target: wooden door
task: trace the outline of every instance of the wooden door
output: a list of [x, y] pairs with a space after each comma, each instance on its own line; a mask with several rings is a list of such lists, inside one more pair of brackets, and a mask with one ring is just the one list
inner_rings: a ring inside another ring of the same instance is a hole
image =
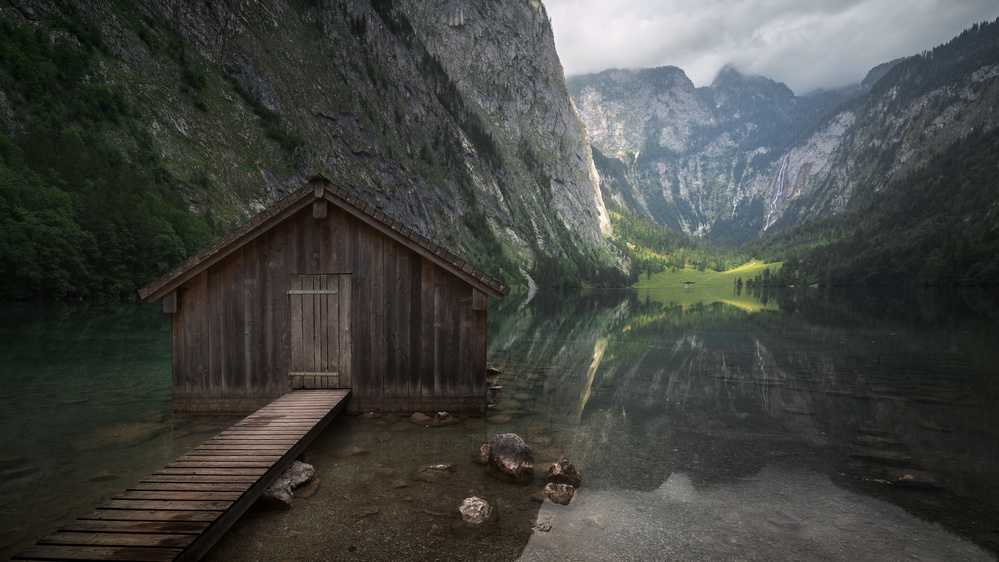
[[290, 383], [292, 388], [352, 388], [351, 365], [352, 356], [351, 319], [351, 275], [292, 275], [288, 292], [290, 308], [291, 354]]

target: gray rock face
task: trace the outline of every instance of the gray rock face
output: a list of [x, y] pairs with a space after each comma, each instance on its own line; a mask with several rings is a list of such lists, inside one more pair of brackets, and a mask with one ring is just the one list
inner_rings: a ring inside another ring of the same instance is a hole
[[522, 438], [515, 434], [508, 433], [506, 434], [499, 434], [494, 437], [489, 446], [488, 466], [491, 473], [503, 479], [521, 483], [528, 483], [534, 479], [534, 458], [532, 449], [526, 444]]
[[[527, 266], [536, 249], [565, 256], [565, 229], [599, 249], [610, 229], [584, 127], [568, 94], [548, 17], [541, 1], [405, 0], [382, 4], [360, 0], [326, 3], [228, 1], [219, 2], [149, 0], [134, 9], [158, 23], [152, 32], [131, 11], [126, 18], [110, 0], [81, 4], [80, 15], [99, 26], [109, 61], [98, 65], [92, 80], [125, 87], [128, 101], [148, 115], [155, 148], [178, 181], [193, 210], [236, 209], [238, 223], [320, 172], [375, 207], [476, 263], [490, 258], [477, 239], [464, 235], [466, 215], [481, 209], [491, 230], [517, 268]], [[163, 57], [148, 45], [172, 42], [179, 36], [187, 53], [182, 64]], [[183, 85], [184, 72], [205, 76], [203, 91]], [[279, 117], [264, 126], [261, 108]], [[281, 133], [301, 142], [281, 146]], [[199, 170], [207, 180], [208, 188], [193, 180]], [[236, 84], [253, 99], [246, 101], [231, 86]]]
[[568, 83], [581, 118], [585, 123], [592, 144], [607, 156], [622, 156], [630, 152], [632, 156], [641, 150], [647, 139], [647, 125], [653, 121], [657, 126], [654, 137], [661, 146], [677, 152], [685, 151], [695, 128], [715, 122], [711, 108], [698, 94], [692, 82], [681, 69], [674, 66], [640, 70], [608, 70], [598, 74], [572, 78]]
[[[538, 154], [547, 153], [561, 154], [566, 159], [561, 162], [543, 162], [532, 183], [539, 183], [539, 194], [544, 202], [550, 192], [550, 210], [567, 226], [576, 221], [575, 231], [592, 244], [603, 247], [602, 233], [609, 233], [609, 221], [601, 198], [586, 131], [569, 95], [555, 47], [551, 23], [540, 0], [489, 2], [470, 0], [409, 0], [406, 11], [431, 53], [437, 56], [468, 97], [491, 116], [498, 134], [518, 141]], [[512, 203], [500, 192], [498, 211], [508, 211]], [[440, 25], [452, 21], [455, 12], [462, 14], [460, 25]], [[510, 41], [514, 36], [525, 39]]]
[[[954, 83], [917, 95], [903, 95], [917, 86], [906, 82], [873, 89], [873, 82], [858, 87], [852, 92], [822, 97], [796, 96], [784, 86], [761, 77], [744, 76], [731, 69], [723, 70], [709, 87], [695, 88], [682, 70], [672, 67], [637, 70], [612, 70], [568, 79], [570, 91], [588, 130], [593, 147], [621, 164], [626, 182], [623, 186], [609, 174], [602, 175], [603, 188], [620, 204], [639, 214], [647, 214], [668, 227], [722, 242], [739, 242], [773, 228], [798, 224], [815, 217], [842, 212], [855, 200], [878, 192], [925, 164], [928, 158], [979, 127], [985, 132], [999, 126], [999, 118], [993, 108], [999, 97], [999, 64], [992, 62], [954, 79]], [[795, 129], [795, 135], [759, 134], [787, 115], [798, 115], [782, 127]], [[802, 109], [808, 106], [829, 116], [818, 120]], [[860, 92], [872, 94], [845, 105], [837, 105]]]

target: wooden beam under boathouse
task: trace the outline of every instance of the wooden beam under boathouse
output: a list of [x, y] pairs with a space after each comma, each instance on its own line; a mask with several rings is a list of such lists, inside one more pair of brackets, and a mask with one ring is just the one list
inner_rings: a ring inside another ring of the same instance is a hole
[[148, 302], [163, 298], [163, 310], [171, 316], [172, 385], [174, 410], [198, 413], [247, 413], [299, 387], [352, 389], [348, 412], [486, 412], [486, 313], [488, 297], [502, 298], [510, 288], [324, 177], [318, 176], [139, 291]]

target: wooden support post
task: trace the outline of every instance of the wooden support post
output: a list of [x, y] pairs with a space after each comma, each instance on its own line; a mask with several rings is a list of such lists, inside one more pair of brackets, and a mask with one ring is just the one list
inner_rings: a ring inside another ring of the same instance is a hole
[[327, 217], [328, 210], [327, 199], [318, 199], [313, 202], [313, 217], [316, 219], [323, 219]]
[[472, 297], [472, 306], [473, 310], [486, 310], [488, 303], [488, 296], [483, 292], [476, 288], [473, 288]]
[[179, 289], [175, 289], [164, 296], [162, 300], [162, 304], [163, 312], [169, 314], [176, 313], [179, 307]]

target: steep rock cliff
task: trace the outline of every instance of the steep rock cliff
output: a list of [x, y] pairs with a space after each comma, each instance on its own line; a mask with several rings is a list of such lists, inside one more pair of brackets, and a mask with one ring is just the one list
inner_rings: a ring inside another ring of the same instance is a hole
[[[15, 25], [33, 27], [54, 38], [73, 34], [64, 30], [90, 26], [99, 34], [98, 64], [84, 80], [121, 89], [128, 104], [139, 112], [155, 152], [193, 212], [211, 217], [221, 231], [237, 224], [319, 172], [423, 234], [461, 252], [490, 273], [516, 283], [541, 255], [573, 260], [594, 269], [614, 267], [602, 238], [610, 232], [585, 131], [568, 95], [545, 8], [536, 0], [492, 2], [419, 2], [403, 0], [347, 0], [327, 2], [227, 0], [215, 2], [149, 0], [136, 4], [89, 0], [72, 3], [25, 0], [0, 6], [0, 16]], [[0, 113], [6, 132], [16, 133], [21, 126], [0, 95]], [[123, 135], [123, 147], [137, 142]]]
[[569, 79], [569, 86], [597, 151], [622, 163], [624, 182], [605, 171], [604, 191], [617, 202], [672, 228], [722, 243], [740, 243], [773, 229], [800, 224], [812, 218], [842, 212], [901, 181], [947, 147], [973, 132], [988, 132], [997, 126], [995, 106], [999, 99], [999, 23], [977, 25], [949, 43], [926, 53], [877, 66], [859, 86], [798, 97], [784, 86], [761, 77], [744, 76], [730, 68], [723, 69], [710, 87], [695, 89], [680, 69], [666, 68], [632, 71], [611, 71]]

